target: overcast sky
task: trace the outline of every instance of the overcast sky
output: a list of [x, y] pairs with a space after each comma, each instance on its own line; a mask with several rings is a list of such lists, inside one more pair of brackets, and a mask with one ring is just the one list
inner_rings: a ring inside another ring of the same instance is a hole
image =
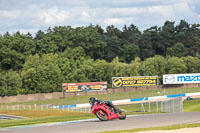
[[96, 25], [97, 24], [104, 28], [112, 24], [120, 29], [125, 25], [130, 26], [128, 25], [132, 24], [136, 25], [141, 31], [148, 28], [152, 26], [162, 26], [166, 20], [175, 21], [177, 25], [182, 18], [191, 24], [200, 23], [200, 0], [0, 0], [0, 34], [4, 34], [7, 30], [11, 33], [18, 31], [25, 33], [29, 32], [33, 34], [39, 30], [45, 30], [49, 27], [68, 25], [73, 27], [82, 26], [87, 26], [90, 24]]

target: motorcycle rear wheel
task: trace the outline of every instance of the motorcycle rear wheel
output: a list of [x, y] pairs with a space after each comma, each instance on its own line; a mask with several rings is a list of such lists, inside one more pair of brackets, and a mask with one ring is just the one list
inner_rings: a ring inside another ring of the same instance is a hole
[[123, 111], [119, 113], [119, 119], [121, 120], [125, 120], [126, 118], [126, 113]]
[[[108, 120], [108, 116], [104, 110], [99, 110], [99, 111], [96, 112], [96, 115], [99, 120], [103, 121], [107, 121]], [[101, 111], [104, 113], [102, 115], [100, 112]]]

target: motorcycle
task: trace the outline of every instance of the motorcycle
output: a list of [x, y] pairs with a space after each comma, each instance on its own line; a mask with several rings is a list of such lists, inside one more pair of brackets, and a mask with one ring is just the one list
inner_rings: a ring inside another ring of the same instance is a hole
[[126, 113], [124, 111], [120, 111], [119, 113], [114, 112], [114, 109], [110, 107], [108, 107], [105, 103], [101, 103], [95, 102], [93, 108], [92, 107], [92, 112], [99, 120], [104, 121], [115, 119], [119, 119], [122, 120], [126, 119]]

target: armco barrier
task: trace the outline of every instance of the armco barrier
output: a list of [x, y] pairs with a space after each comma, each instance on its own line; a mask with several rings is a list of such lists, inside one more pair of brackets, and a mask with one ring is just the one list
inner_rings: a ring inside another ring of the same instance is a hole
[[74, 108], [78, 106], [75, 105], [62, 105], [57, 107], [59, 107], [59, 109], [70, 108]]
[[[142, 98], [130, 99], [119, 100], [111, 101], [112, 103], [116, 105], [125, 104], [132, 104], [132, 103], [145, 101], [152, 100], [157, 101], [165, 99], [173, 98], [182, 97], [188, 97], [188, 96], [192, 97], [196, 96], [200, 96], [200, 92], [196, 92], [198, 93], [189, 93], [183, 94], [167, 95], [162, 96], [146, 97]], [[62, 109], [69, 108], [81, 108], [90, 107], [90, 104], [88, 103], [83, 103], [85, 104], [68, 105], [57, 106], [56, 108]]]
[[171, 98], [182, 97], [187, 96], [184, 94], [177, 94], [175, 95], [167, 95], [167, 98]]
[[144, 100], [148, 100], [148, 97], [144, 97], [146, 98], [140, 98], [134, 99], [130, 99], [130, 102], [140, 101]]

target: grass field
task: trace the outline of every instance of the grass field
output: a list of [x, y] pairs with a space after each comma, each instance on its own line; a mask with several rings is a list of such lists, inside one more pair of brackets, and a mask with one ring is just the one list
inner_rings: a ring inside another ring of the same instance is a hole
[[79, 120], [84, 119], [95, 118], [95, 116], [90, 113], [80, 113], [76, 112], [58, 111], [14, 111], [2, 112], [1, 110], [0, 114], [3, 113], [5, 114], [6, 113], [8, 114], [22, 116], [29, 117], [28, 119], [24, 119], [10, 120], [4, 120], [0, 121], [0, 127], [8, 127], [17, 126], [28, 125], [44, 123], [59, 122], [66, 121]]
[[196, 100], [188, 100], [184, 102], [183, 109], [184, 112], [193, 112], [200, 111], [200, 99]]
[[3, 111], [0, 111], [0, 114], [6, 114], [19, 116], [31, 118], [35, 118], [48, 117], [63, 116], [64, 116], [68, 117], [66, 116], [79, 115], [85, 115], [85, 113], [81, 113], [69, 111], [55, 110], [42, 110], [44, 111], [38, 110], [19, 110], [21, 111], [17, 110], [10, 110], [6, 111], [7, 110]]

